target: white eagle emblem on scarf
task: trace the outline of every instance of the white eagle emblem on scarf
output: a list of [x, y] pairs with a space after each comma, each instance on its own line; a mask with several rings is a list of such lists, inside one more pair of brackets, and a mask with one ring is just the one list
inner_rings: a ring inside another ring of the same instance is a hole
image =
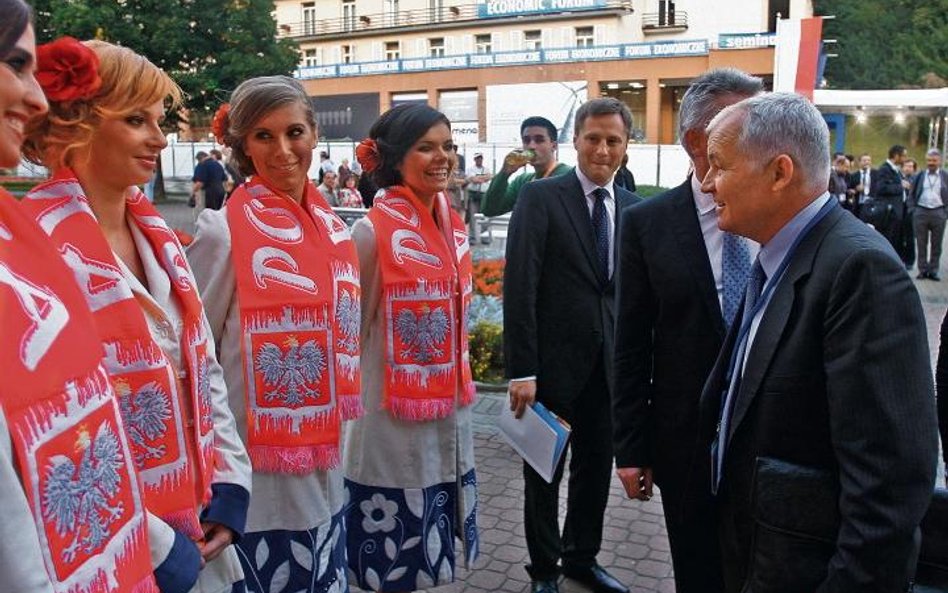
[[314, 340], [307, 341], [301, 345], [295, 337], [291, 336], [285, 342], [287, 349], [286, 353], [274, 342], [266, 342], [257, 353], [254, 362], [257, 372], [261, 373], [265, 385], [273, 388], [263, 393], [266, 401], [281, 400], [287, 405], [299, 405], [304, 403], [305, 398], [319, 398], [320, 391], [317, 385], [327, 367], [326, 353]]
[[447, 338], [449, 327], [449, 317], [441, 306], [432, 310], [425, 306], [418, 316], [409, 309], [404, 309], [399, 312], [395, 321], [395, 331], [405, 348], [400, 355], [410, 358], [418, 363], [427, 363], [438, 357], [443, 356], [444, 352], [439, 346], [443, 344]]
[[46, 481], [42, 494], [42, 513], [45, 520], [54, 521], [57, 533], [61, 536], [75, 534], [69, 544], [63, 548], [62, 555], [66, 562], [73, 562], [80, 548], [87, 554], [93, 553], [110, 537], [109, 526], [125, 512], [122, 503], [111, 506], [110, 501], [119, 491], [122, 479], [120, 470], [124, 464], [120, 442], [109, 426], [104, 423], [99, 426], [96, 436], [92, 439], [87, 428], [81, 425], [74, 449], [83, 451], [77, 469], [74, 460], [64, 455], [51, 456], [46, 472]]

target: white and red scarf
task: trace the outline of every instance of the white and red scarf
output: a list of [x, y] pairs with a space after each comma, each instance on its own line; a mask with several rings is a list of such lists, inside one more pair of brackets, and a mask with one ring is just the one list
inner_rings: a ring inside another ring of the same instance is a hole
[[367, 216], [374, 225], [382, 280], [385, 333], [385, 384], [383, 404], [397, 418], [422, 421], [446, 417], [454, 412], [457, 401], [463, 406], [474, 402], [475, 388], [470, 371], [466, 322], [472, 291], [472, 263], [467, 232], [462, 220], [449, 206], [443, 193], [436, 195], [433, 217], [408, 187], [394, 185], [378, 196]]
[[105, 348], [104, 364], [116, 393], [134, 459], [144, 487], [146, 508], [195, 541], [204, 537], [197, 515], [199, 505], [208, 503], [214, 466], [214, 438], [203, 307], [180, 243], [157, 211], [137, 188], [130, 188], [126, 197], [128, 220], [142, 232], [168, 276], [182, 309], [183, 327], [181, 346], [185, 368], [179, 368], [167, 357], [151, 335], [142, 307], [134, 296], [74, 174], [69, 169], [58, 172], [53, 179], [32, 189], [21, 203], [48, 234], [71, 270], [93, 314], [100, 339]]
[[142, 495], [118, 407], [105, 370], [100, 366], [103, 350], [86, 303], [55, 250], [33, 221], [20, 210], [14, 199], [0, 190], [0, 325], [5, 339], [0, 340], [0, 358], [3, 368], [0, 398], [8, 423], [22, 484], [33, 515], [48, 577], [55, 593], [91, 593], [95, 592], [158, 593], [151, 569], [146, 520]]
[[242, 351], [248, 431], [247, 446], [255, 471], [300, 474], [337, 467], [340, 460], [339, 448], [341, 420], [356, 418], [361, 414], [360, 332], [361, 298], [357, 254], [347, 226], [338, 218], [315, 187], [307, 182], [302, 203], [272, 191], [256, 177], [232, 193], [227, 205], [227, 218], [232, 240], [232, 263], [235, 273], [242, 334]]

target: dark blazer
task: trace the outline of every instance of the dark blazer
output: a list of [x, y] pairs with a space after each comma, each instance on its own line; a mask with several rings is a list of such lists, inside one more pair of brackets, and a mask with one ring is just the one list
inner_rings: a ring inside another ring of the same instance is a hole
[[875, 175], [876, 179], [873, 196], [879, 199], [884, 199], [902, 203], [903, 191], [902, 183], [903, 179], [901, 172], [892, 167], [887, 161], [875, 171]]
[[938, 425], [942, 443], [943, 459], [946, 465], [946, 473], [948, 473], [948, 313], [947, 311], [940, 327], [940, 342], [935, 373]]
[[[870, 169], [870, 187], [869, 196], [873, 198], [876, 194], [876, 190], [878, 185], [878, 169]], [[849, 174], [849, 189], [855, 190], [856, 186], [861, 183], [861, 176], [862, 172], [860, 168]]]
[[[764, 314], [747, 359], [745, 372], [735, 402], [720, 494], [722, 507], [730, 509], [739, 550], [725, 551], [725, 561], [746, 562], [751, 545], [753, 472], [757, 457], [769, 457], [833, 472], [839, 484], [838, 510], [841, 518], [834, 554], [817, 593], [906, 591], [918, 546], [917, 528], [932, 495], [937, 453], [935, 408], [925, 321], [919, 297], [903, 265], [884, 238], [837, 206], [803, 239]], [[730, 333], [703, 391], [701, 403], [701, 440], [706, 452], [715, 436], [729, 358], [737, 334], [735, 327]], [[710, 487], [709, 456], [699, 456], [703, 487]]]
[[[604, 357], [606, 376], [611, 378], [614, 322], [614, 279], [605, 278], [598, 266], [592, 223], [581, 185], [575, 171], [564, 175], [531, 182], [521, 190], [509, 224], [504, 281], [504, 346], [506, 361], [506, 373], [509, 378], [537, 376], [537, 399], [555, 410], [565, 410], [588, 381], [600, 357]], [[640, 200], [637, 195], [615, 186], [616, 220], [620, 219], [624, 207]]]
[[613, 408], [616, 462], [618, 467], [652, 467], [656, 481], [660, 487], [683, 485], [693, 455], [698, 423], [698, 403], [702, 388], [720, 349], [725, 333], [725, 327], [712, 270], [697, 213], [690, 178], [680, 186], [628, 208], [622, 219], [617, 274], [617, 314]]
[[[910, 209], [914, 209], [916, 206], [924, 188], [925, 179], [928, 174], [927, 169], [918, 173], [911, 178], [912, 187], [908, 194], [907, 205]], [[939, 169], [938, 173], [940, 178], [941, 187], [940, 188], [940, 195], [943, 205], [948, 206], [948, 172], [943, 169]]]

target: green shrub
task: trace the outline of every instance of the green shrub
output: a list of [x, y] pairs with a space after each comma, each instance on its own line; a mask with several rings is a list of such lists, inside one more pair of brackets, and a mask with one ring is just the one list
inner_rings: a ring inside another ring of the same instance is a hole
[[490, 383], [496, 383], [504, 381], [503, 330], [502, 325], [486, 321], [476, 324], [469, 333], [469, 345], [470, 361], [473, 377], [475, 381]]
[[635, 193], [642, 198], [648, 198], [654, 196], [667, 190], [668, 188], [652, 185], [641, 185], [637, 184]]

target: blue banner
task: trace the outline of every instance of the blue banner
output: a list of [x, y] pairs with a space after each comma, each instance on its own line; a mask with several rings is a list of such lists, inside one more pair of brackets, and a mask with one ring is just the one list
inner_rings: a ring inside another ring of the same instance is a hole
[[602, 9], [607, 7], [607, 0], [486, 0], [478, 3], [478, 17], [483, 18], [492, 18], [534, 14], [551, 13]]
[[719, 34], [718, 41], [718, 49], [749, 49], [771, 47], [776, 46], [776, 33], [753, 33], [751, 34]]
[[418, 58], [300, 68], [294, 74], [297, 79], [313, 79], [458, 69], [599, 61], [708, 55], [708, 40], [690, 40], [588, 47], [580, 47], [478, 54], [470, 54], [433, 58]]

